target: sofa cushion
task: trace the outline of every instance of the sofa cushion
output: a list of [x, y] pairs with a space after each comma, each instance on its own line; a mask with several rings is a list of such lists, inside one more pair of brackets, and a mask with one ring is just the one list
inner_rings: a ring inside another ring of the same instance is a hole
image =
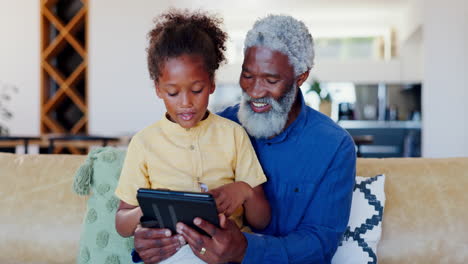
[[358, 264], [360, 263], [377, 264], [377, 245], [381, 237], [382, 225], [382, 221], [385, 202], [385, 194], [384, 189], [385, 179], [385, 175], [378, 175], [370, 178], [357, 176], [353, 194], [353, 198], [349, 222], [347, 229], [341, 242], [332, 260], [332, 263], [341, 264]]
[[90, 194], [87, 204], [86, 212], [83, 222], [77, 263], [103, 263], [108, 264], [131, 263], [131, 251], [133, 247], [133, 238], [124, 238], [119, 235], [115, 228], [115, 215], [120, 200], [114, 195], [114, 191], [117, 185], [126, 151], [110, 147], [93, 149], [89, 154], [84, 164], [80, 167], [75, 176], [73, 187], [76, 192], [81, 195], [85, 195]]
[[468, 186], [468, 158], [443, 158], [439, 159], [419, 158], [391, 158], [387, 159], [358, 159], [357, 166], [357, 175], [368, 177], [381, 173], [386, 175], [385, 189], [386, 199], [382, 235], [378, 248], [379, 264], [389, 264], [424, 263], [428, 264], [445, 263], [468, 263], [468, 240], [466, 235], [468, 231], [468, 210], [464, 209], [468, 203], [468, 193], [466, 186]]
[[81, 222], [86, 205], [86, 197], [79, 197], [71, 191], [74, 171], [85, 161], [85, 156], [73, 155], [25, 155], [0, 153], [0, 175], [1, 179], [0, 190], [0, 263], [14, 264], [19, 263], [25, 264], [30, 263], [75, 263]]

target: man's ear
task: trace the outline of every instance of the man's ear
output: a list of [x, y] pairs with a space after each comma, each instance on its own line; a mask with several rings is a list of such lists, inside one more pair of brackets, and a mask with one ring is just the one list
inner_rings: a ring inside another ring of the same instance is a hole
[[155, 88], [156, 94], [158, 97], [162, 99], [162, 92], [161, 92], [157, 81], [154, 81]]
[[307, 79], [309, 75], [310, 71], [310, 70], [307, 71], [301, 74], [297, 77], [296, 83], [299, 88]]

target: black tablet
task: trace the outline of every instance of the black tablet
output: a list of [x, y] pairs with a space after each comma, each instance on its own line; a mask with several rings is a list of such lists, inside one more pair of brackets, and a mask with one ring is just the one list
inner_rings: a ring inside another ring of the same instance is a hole
[[215, 201], [211, 194], [206, 193], [186, 192], [163, 190], [158, 190], [139, 188], [137, 195], [137, 199], [142, 210], [144, 222], [151, 223], [150, 227], [165, 228], [169, 228], [175, 235], [176, 231], [176, 223], [181, 222], [193, 228], [202, 234], [209, 235], [194, 225], [192, 220], [197, 216], [219, 227], [218, 214]]

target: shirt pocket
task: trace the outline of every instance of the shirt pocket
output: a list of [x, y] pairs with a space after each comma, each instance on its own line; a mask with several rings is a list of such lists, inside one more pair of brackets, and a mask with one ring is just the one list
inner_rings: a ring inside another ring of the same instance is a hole
[[308, 207], [315, 191], [315, 184], [311, 183], [283, 183], [278, 187], [277, 206], [273, 209], [277, 211], [278, 219], [278, 228], [281, 234], [284, 235], [290, 232], [297, 227], [307, 210], [313, 209]]

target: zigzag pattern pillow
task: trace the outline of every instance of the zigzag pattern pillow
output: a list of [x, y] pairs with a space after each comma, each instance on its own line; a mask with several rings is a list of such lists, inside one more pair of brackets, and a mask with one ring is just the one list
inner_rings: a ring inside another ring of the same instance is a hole
[[381, 236], [383, 212], [384, 212], [385, 196], [384, 187], [385, 179], [385, 175], [378, 175], [370, 178], [357, 176], [353, 194], [353, 199], [350, 217], [347, 229], [341, 242], [332, 260], [332, 264], [377, 264], [377, 245]]

